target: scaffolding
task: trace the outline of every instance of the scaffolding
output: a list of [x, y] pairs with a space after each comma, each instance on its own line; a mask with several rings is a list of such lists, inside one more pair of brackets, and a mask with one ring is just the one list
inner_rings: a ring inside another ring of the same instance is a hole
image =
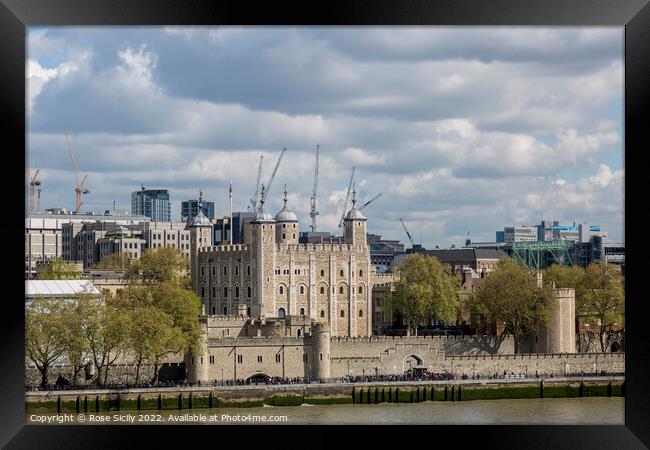
[[553, 240], [549, 241], [540, 241], [516, 242], [512, 244], [512, 260], [521, 261], [530, 269], [545, 269], [554, 264], [567, 265], [576, 265], [576, 249], [575, 242], [571, 240]]

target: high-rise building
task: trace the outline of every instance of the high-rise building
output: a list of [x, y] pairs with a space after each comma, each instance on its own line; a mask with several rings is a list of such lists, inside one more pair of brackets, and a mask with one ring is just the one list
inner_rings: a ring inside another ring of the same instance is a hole
[[211, 202], [203, 200], [193, 199], [181, 202], [181, 221], [187, 222], [192, 220], [198, 214], [199, 210], [199, 202], [201, 205], [201, 210], [206, 217], [210, 220], [214, 220], [214, 202]]
[[163, 222], [167, 222], [171, 221], [171, 209], [168, 189], [146, 190], [143, 185], [141, 190], [133, 192], [131, 196], [132, 214], [137, 215], [143, 215], [150, 218], [152, 221]]

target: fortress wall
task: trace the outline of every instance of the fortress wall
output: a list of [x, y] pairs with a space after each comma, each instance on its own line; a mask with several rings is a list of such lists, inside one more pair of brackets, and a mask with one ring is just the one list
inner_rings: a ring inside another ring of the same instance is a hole
[[508, 373], [528, 373], [529, 377], [534, 376], [536, 372], [540, 374], [559, 376], [574, 373], [584, 373], [589, 374], [598, 373], [603, 370], [607, 372], [625, 372], [625, 360], [624, 353], [594, 353], [588, 354], [584, 353], [576, 354], [564, 353], [562, 354], [533, 354], [478, 356], [447, 357], [434, 363], [434, 371], [442, 371], [446, 370], [460, 375], [464, 373], [470, 376], [474, 373], [487, 376], [497, 373], [502, 375], [504, 371]]

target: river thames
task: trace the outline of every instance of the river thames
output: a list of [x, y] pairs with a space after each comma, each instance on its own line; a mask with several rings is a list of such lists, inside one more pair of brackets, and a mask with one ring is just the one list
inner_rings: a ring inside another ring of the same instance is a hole
[[296, 425], [357, 425], [409, 424], [430, 425], [498, 425], [516, 424], [527, 425], [589, 425], [593, 424], [624, 425], [624, 397], [593, 397], [582, 398], [517, 399], [513, 400], [482, 400], [459, 402], [429, 402], [409, 404], [384, 403], [380, 404], [307, 405], [274, 407], [270, 406], [247, 408], [224, 408], [156, 411], [130, 411], [77, 414], [26, 414], [27, 424], [86, 424], [90, 425], [111, 424], [188, 424], [227, 425], [243, 424]]

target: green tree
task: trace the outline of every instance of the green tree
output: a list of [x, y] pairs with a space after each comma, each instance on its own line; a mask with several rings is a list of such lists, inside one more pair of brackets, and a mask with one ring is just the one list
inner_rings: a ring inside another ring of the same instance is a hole
[[535, 277], [523, 264], [515, 262], [508, 258], [503, 258], [499, 263], [496, 269], [488, 274], [483, 280], [481, 287], [470, 295], [469, 307], [473, 324], [491, 327], [500, 322], [505, 323], [505, 333], [513, 336], [515, 353], [519, 351], [520, 344], [523, 339], [549, 323], [551, 303], [553, 298], [553, 292], [547, 287], [539, 288]]
[[141, 283], [147, 285], [158, 283], [173, 282], [186, 289], [190, 289], [190, 279], [188, 275], [189, 266], [189, 262], [187, 257], [175, 248], [171, 247], [163, 247], [155, 249], [149, 249], [144, 251], [139, 259], [132, 262], [126, 275], [127, 280]]
[[83, 325], [84, 333], [88, 342], [89, 349], [97, 374], [96, 383], [102, 386], [107, 385], [109, 369], [128, 348], [129, 344], [130, 316], [127, 312], [114, 306], [109, 297], [96, 301], [92, 308], [88, 308]]
[[584, 294], [583, 289], [584, 284], [585, 270], [579, 266], [566, 266], [558, 264], [554, 264], [544, 271], [543, 278], [544, 282], [553, 282], [557, 288], [571, 288], [575, 290], [577, 299]]
[[128, 253], [116, 252], [118, 253], [113, 253], [105, 257], [99, 262], [92, 267], [96, 269], [112, 270], [125, 269], [125, 270], [130, 268], [134, 260], [129, 257]]
[[599, 326], [598, 332], [601, 351], [605, 352], [613, 336], [613, 329], [614, 325], [624, 326], [624, 288], [620, 271], [616, 269], [611, 269], [603, 262], [590, 264], [585, 271], [583, 286], [583, 293], [580, 297], [576, 296], [576, 306], [578, 314], [586, 319], [596, 321]]
[[83, 322], [87, 319], [89, 308], [93, 307], [95, 300], [90, 294], [79, 294], [70, 301], [64, 301], [61, 306], [61, 311], [62, 319], [61, 326], [62, 338], [64, 346], [64, 355], [73, 371], [73, 377], [72, 384], [76, 386], [80, 372], [84, 369], [90, 355], [90, 349], [88, 340], [84, 332], [85, 323]]
[[417, 253], [412, 253], [398, 267], [399, 280], [396, 284], [394, 293], [391, 300], [393, 309], [401, 312], [407, 321], [408, 333], [417, 333], [418, 325], [424, 321], [431, 319], [454, 323], [458, 318], [459, 306], [459, 294], [460, 282], [459, 278], [452, 275], [449, 266], [442, 264], [437, 258]]
[[82, 271], [74, 264], [59, 258], [54, 258], [47, 265], [37, 276], [37, 280], [51, 280], [74, 279], [82, 279]]
[[65, 342], [62, 331], [65, 324], [60, 300], [36, 296], [26, 308], [25, 315], [26, 329], [25, 337], [26, 353], [29, 359], [34, 363], [41, 374], [41, 386], [45, 388], [48, 384], [49, 368], [62, 356], [65, 350]]

